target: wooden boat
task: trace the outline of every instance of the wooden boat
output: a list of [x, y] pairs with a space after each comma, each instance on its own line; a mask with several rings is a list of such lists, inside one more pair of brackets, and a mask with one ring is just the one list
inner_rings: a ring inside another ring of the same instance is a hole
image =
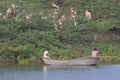
[[98, 61], [98, 58], [91, 57], [83, 58], [72, 59], [66, 60], [62, 60], [50, 59], [42, 57], [42, 61], [43, 60], [45, 64], [54, 65], [61, 65], [66, 66], [66, 65], [70, 66], [68, 65], [72, 66], [76, 65], [83, 66], [96, 65]]

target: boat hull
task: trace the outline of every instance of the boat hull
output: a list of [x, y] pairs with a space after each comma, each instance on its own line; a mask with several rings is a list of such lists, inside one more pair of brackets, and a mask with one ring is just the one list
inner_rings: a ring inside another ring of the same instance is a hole
[[90, 58], [84, 58], [74, 59], [66, 60], [62, 60], [50, 59], [42, 58], [45, 64], [54, 65], [69, 65], [67, 66], [71, 65], [69, 66], [74, 65], [72, 66], [77, 65], [86, 66], [86, 65], [90, 66], [88, 65], [96, 65], [98, 61], [98, 58], [88, 57]]

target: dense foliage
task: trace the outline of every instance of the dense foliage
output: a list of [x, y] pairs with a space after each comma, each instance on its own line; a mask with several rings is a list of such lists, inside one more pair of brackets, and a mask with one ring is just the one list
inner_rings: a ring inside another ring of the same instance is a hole
[[[99, 55], [108, 56], [120, 56], [120, 4], [120, 0], [4, 0], [0, 0], [0, 53], [0, 57], [16, 59], [20, 62], [22, 63], [22, 60], [25, 59], [28, 61], [33, 61], [39, 59], [41, 55], [42, 56], [45, 49], [45, 48], [49, 48], [50, 49], [49, 54], [54, 58], [64, 59], [80, 57], [81, 56], [90, 56], [92, 48], [96, 47], [100, 50], [101, 54]], [[9, 17], [5, 18], [7, 8], [11, 6], [12, 4], [16, 5], [15, 9], [14, 9], [16, 14], [14, 15], [9, 15]], [[74, 26], [74, 22], [73, 20], [69, 18], [71, 13], [70, 10], [72, 6], [77, 12], [77, 15], [75, 19], [77, 23], [77, 26]], [[62, 31], [59, 25], [58, 19], [63, 15], [67, 16], [66, 17], [66, 19], [63, 23], [63, 26]], [[85, 16], [84, 12], [87, 8], [90, 11], [92, 15], [92, 19], [88, 20]], [[54, 15], [54, 10], [52, 6], [52, 2], [58, 5], [59, 7], [58, 14]], [[32, 19], [28, 20], [25, 18], [26, 14], [30, 14], [28, 13], [32, 13]], [[57, 31], [54, 27], [54, 23], [58, 24]]]

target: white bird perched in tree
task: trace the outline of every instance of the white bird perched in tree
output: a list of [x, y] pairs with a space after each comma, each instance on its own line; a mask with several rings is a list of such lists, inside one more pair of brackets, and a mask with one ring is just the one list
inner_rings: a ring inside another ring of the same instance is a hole
[[74, 26], [78, 26], [76, 25], [78, 24], [76, 20], [74, 20]]
[[62, 15], [60, 19], [62, 20], [60, 21], [65, 21], [66, 20], [66, 16], [64, 15]]
[[52, 3], [52, 5], [54, 8], [59, 9], [59, 6], [54, 3]]
[[62, 20], [61, 19], [58, 20], [60, 27], [61, 31], [63, 27]]
[[72, 8], [71, 9], [71, 18], [75, 18], [77, 14], [77, 11]]
[[26, 14], [25, 16], [28, 21], [31, 22], [33, 17], [33, 14], [31, 12], [30, 14]]
[[57, 12], [59, 8], [59, 6], [53, 3], [52, 2], [52, 6], [54, 7], [54, 14], [55, 14], [59, 13]]
[[86, 9], [85, 14], [87, 18], [87, 19], [91, 19], [92, 18], [91, 13], [87, 10]]
[[5, 18], [6, 17], [7, 19], [12, 12], [13, 11], [11, 7], [9, 7], [6, 12]]
[[46, 20], [48, 18], [46, 16], [42, 16], [41, 18]]
[[16, 6], [15, 5], [15, 4], [11, 4], [11, 6], [14, 10]]
[[54, 29], [57, 30], [58, 30], [58, 27], [56, 23], [54, 23]]
[[9, 13], [13, 12], [12, 11], [12, 8], [9, 7], [6, 12]]

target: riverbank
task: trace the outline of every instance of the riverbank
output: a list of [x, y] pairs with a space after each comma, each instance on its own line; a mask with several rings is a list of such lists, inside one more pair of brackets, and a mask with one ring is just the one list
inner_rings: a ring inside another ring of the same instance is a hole
[[[26, 59], [22, 59], [21, 61], [17, 61], [13, 59], [0, 58], [0, 64], [39, 64], [39, 63], [42, 64], [43, 63], [42, 59], [37, 59], [30, 61], [32, 60]], [[98, 64], [120, 64], [120, 60], [119, 57], [115, 56], [101, 56], [100, 55]], [[18, 63], [16, 63], [16, 62], [17, 62]]]
[[119, 57], [115, 56], [100, 56], [99, 59], [99, 64], [120, 64], [120, 60]]

